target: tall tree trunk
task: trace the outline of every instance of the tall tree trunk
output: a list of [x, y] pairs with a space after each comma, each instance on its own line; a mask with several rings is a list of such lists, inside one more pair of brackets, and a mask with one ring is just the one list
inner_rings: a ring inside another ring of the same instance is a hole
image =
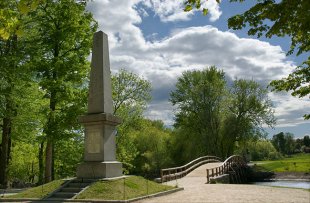
[[7, 158], [7, 165], [9, 165], [9, 161], [11, 160], [11, 149], [12, 143], [11, 130], [11, 126], [10, 128], [10, 134], [8, 142]]
[[[7, 77], [7, 81], [8, 85], [6, 90], [5, 99], [5, 112], [4, 117], [2, 117], [3, 121], [2, 128], [2, 141], [1, 145], [0, 162], [0, 185], [1, 185], [6, 188], [7, 186], [7, 171], [9, 163], [9, 160], [11, 148], [11, 132], [12, 118], [16, 112], [11, 96], [14, 85], [10, 74], [8, 74]], [[16, 54], [17, 48], [17, 35], [14, 35], [11, 40], [7, 40], [5, 47], [5, 51], [7, 55], [12, 55]], [[13, 72], [17, 65], [15, 62], [11, 62], [9, 65]]]
[[39, 185], [43, 184], [44, 170], [44, 164], [43, 160], [44, 152], [44, 141], [43, 141], [40, 143], [38, 156], [39, 162], [39, 172], [38, 183]]
[[52, 180], [55, 180], [55, 169], [54, 165], [55, 161], [54, 163], [55, 159], [55, 147], [53, 142], [52, 153], [52, 161], [51, 172], [51, 176]]
[[1, 154], [0, 159], [0, 185], [5, 188], [7, 187], [7, 171], [8, 161], [9, 143], [11, 131], [11, 118], [7, 118], [9, 117], [3, 119], [2, 134]]
[[[54, 132], [55, 124], [55, 117], [54, 115], [56, 107], [56, 92], [54, 91], [51, 92], [50, 105], [50, 111], [46, 133], [47, 139], [46, 147], [45, 162], [45, 183], [47, 183], [51, 181], [52, 180], [53, 162], [53, 139], [55, 131]], [[56, 77], [56, 73], [54, 71], [53, 75], [53, 79], [57, 78]]]
[[47, 141], [46, 148], [45, 165], [45, 183], [47, 183], [51, 181], [52, 179], [52, 155], [53, 157], [52, 151], [53, 153], [52, 147], [53, 149], [52, 139], [48, 138]]

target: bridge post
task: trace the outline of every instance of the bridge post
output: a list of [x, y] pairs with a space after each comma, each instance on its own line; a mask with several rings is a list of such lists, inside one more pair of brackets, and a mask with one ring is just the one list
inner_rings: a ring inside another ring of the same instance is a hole
[[[171, 179], [170, 170], [169, 169], [168, 174], [169, 182]], [[168, 181], [168, 180], [167, 179], [167, 181]]]
[[177, 178], [177, 169], [175, 169], [175, 173], [174, 175], [175, 179], [174, 177], [175, 181]]

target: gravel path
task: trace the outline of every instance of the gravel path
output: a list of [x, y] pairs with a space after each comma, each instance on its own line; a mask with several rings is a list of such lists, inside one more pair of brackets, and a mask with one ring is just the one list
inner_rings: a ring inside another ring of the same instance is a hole
[[210, 202], [214, 203], [219, 202], [233, 202], [240, 203], [244, 202], [257, 203], [289, 203], [293, 202], [300, 203], [310, 203], [310, 192], [302, 189], [280, 188], [256, 185], [226, 184], [205, 184], [206, 180], [205, 176], [206, 172], [206, 168], [211, 168], [220, 164], [218, 162], [201, 166], [183, 178], [176, 181], [171, 181], [164, 184], [177, 185], [180, 187], [184, 187], [183, 191], [160, 197], [152, 198], [139, 201], [139, 203], [164, 203], [168, 202], [173, 203], [177, 203], [206, 202]]

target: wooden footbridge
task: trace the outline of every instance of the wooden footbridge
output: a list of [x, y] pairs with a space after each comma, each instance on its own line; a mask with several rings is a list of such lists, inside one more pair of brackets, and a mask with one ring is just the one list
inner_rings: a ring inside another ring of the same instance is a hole
[[228, 158], [222, 162], [220, 158], [215, 156], [206, 156], [200, 157], [192, 161], [185, 165], [179, 167], [167, 168], [161, 170], [161, 182], [176, 180], [188, 175], [190, 176], [205, 177], [205, 183], [214, 183], [218, 182], [229, 183], [243, 183], [247, 182], [247, 167], [248, 167], [246, 163], [242, 157], [237, 155], [233, 155]]

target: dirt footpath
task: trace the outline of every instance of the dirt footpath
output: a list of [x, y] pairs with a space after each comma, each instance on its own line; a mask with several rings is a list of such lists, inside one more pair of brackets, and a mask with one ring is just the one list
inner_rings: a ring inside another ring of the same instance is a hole
[[164, 203], [168, 202], [172, 203], [179, 203], [184, 202], [188, 203], [193, 202], [208, 202], [213, 203], [220, 202], [224, 203], [228, 202], [243, 203], [241, 202], [258, 203], [290, 203], [294, 202], [299, 203], [310, 203], [310, 192], [305, 190], [299, 189], [278, 188], [265, 186], [249, 185], [220, 184], [206, 184], [203, 186], [194, 186], [186, 188], [182, 191], [172, 194], [165, 196], [155, 198], [147, 199], [139, 202], [142, 203]]
[[[306, 190], [300, 189], [280, 188], [256, 185], [226, 184], [205, 184], [206, 181], [205, 174], [206, 165], [204, 165], [194, 171], [187, 176], [176, 181], [172, 181], [164, 184], [177, 185], [180, 187], [184, 187], [184, 190], [165, 196], [147, 199], [139, 201], [141, 203], [164, 203], [168, 202], [173, 203], [192, 203], [190, 202], [202, 203], [206, 202], [215, 203], [219, 202], [224, 203], [230, 202], [237, 203], [249, 202], [250, 203], [310, 203], [310, 192]], [[218, 164], [215, 163], [211, 165], [213, 167]]]

